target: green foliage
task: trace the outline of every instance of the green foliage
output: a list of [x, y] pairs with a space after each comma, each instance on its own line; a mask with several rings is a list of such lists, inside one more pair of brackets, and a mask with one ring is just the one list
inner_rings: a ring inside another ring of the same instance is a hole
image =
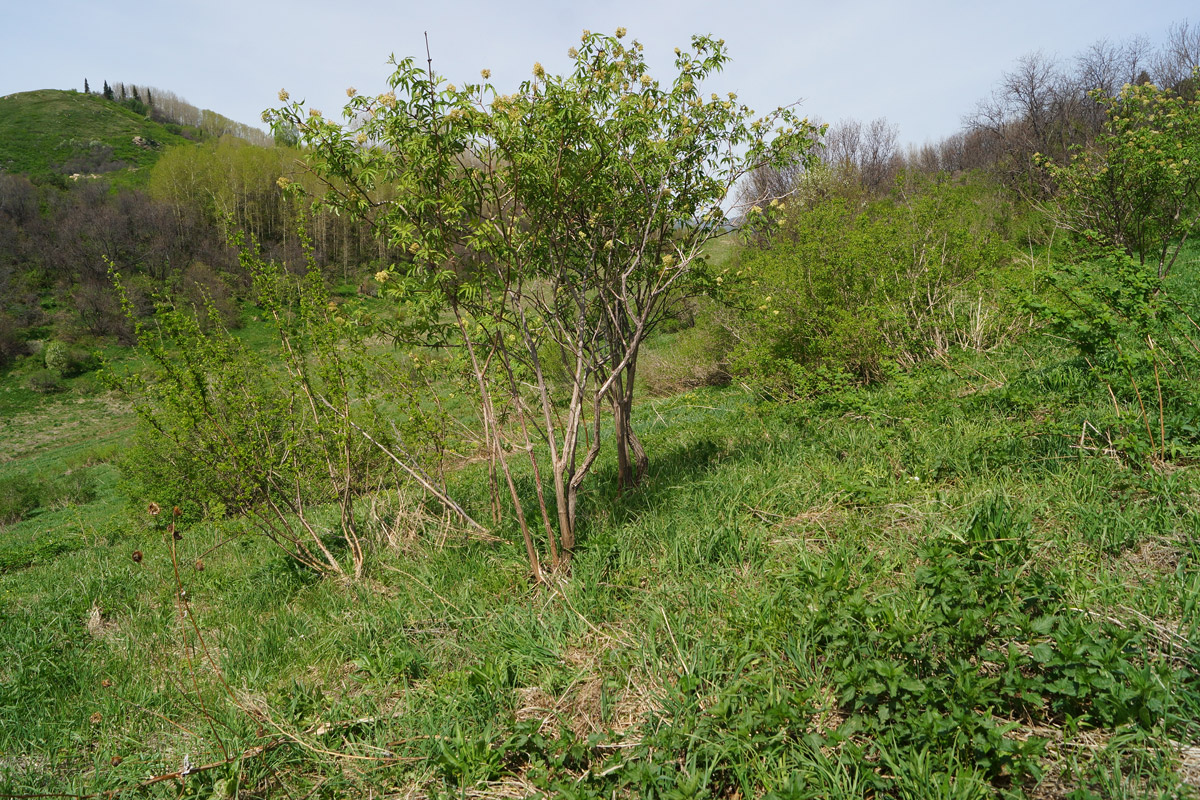
[[67, 345], [58, 341], [53, 341], [46, 344], [43, 350], [43, 356], [45, 365], [48, 369], [63, 375], [67, 369], [69, 359]]
[[[1113, 413], [1107, 437], [1136, 459], [1156, 453], [1159, 457], [1175, 457], [1189, 452], [1200, 440], [1200, 395], [1195, 388], [1200, 366], [1196, 321], [1200, 312], [1195, 293], [1187, 289], [1195, 268], [1190, 262], [1180, 275], [1160, 278], [1156, 266], [1111, 245], [1078, 246], [1070, 259], [1057, 262], [1048, 277], [1048, 287], [1040, 295], [1028, 298], [1025, 305], [1049, 324], [1051, 330], [1077, 347], [1095, 381], [1104, 387], [1112, 401]], [[1098, 419], [1092, 425], [1106, 424]]]
[[[139, 326], [139, 351], [159, 372], [149, 379], [135, 373], [109, 373], [114, 386], [131, 398], [144, 425], [125, 465], [131, 476], [130, 491], [141, 504], [152, 501], [176, 508], [189, 520], [201, 513], [243, 515], [294, 558], [321, 572], [360, 574], [364, 552], [353, 504], [357, 497], [396, 479], [385, 455], [389, 447], [414, 460], [409, 469], [435, 468], [439, 454], [436, 417], [422, 407], [408, 375], [381, 367], [365, 345], [365, 330], [344, 317], [330, 298], [318, 271], [310, 267], [297, 279], [244, 247], [242, 264], [254, 277], [259, 301], [273, 322], [282, 363], [274, 364], [220, 327], [218, 310], [209, 305], [207, 329], [193, 311], [160, 304], [152, 331]], [[333, 506], [341, 541], [336, 547], [324, 540], [329, 526], [320, 507]], [[348, 566], [335, 548], [347, 549]]]
[[146, 104], [135, 95], [134, 97], [126, 98], [120, 101], [121, 106], [128, 109], [139, 116], [146, 116], [149, 110]]
[[56, 478], [48, 479], [26, 474], [11, 475], [0, 478], [0, 525], [7, 525], [18, 521], [41, 509], [49, 509], [56, 506], [83, 505], [96, 499], [97, 491], [95, 480], [87, 470], [74, 470]]
[[728, 268], [721, 279], [732, 283], [745, 312], [732, 331], [738, 344], [730, 358], [734, 371], [754, 378], [772, 393], [800, 395], [857, 381], [870, 382], [887, 377], [897, 366], [907, 367], [956, 346], [985, 350], [1003, 337], [1006, 316], [993, 297], [1011, 252], [997, 229], [997, 220], [985, 188], [951, 183], [920, 182], [895, 199], [866, 204], [836, 194], [751, 210], [752, 232], [761, 244], [745, 250], [735, 268]]
[[[141, 442], [127, 445], [128, 412], [108, 397], [60, 403], [25, 389], [34, 358], [0, 378], [0, 653], [0, 794], [439, 796], [868, 798], [1177, 797], [1193, 792], [1178, 759], [1200, 743], [1199, 481], [1193, 463], [1086, 457], [1087, 450], [1188, 455], [1196, 434], [1196, 265], [1182, 256], [1167, 278], [1118, 247], [1078, 251], [1058, 265], [1034, 307], [1054, 334], [991, 350], [1001, 324], [965, 324], [948, 309], [964, 291], [981, 310], [1005, 283], [1003, 225], [968, 188], [944, 185], [865, 207], [835, 193], [806, 196], [810, 221], [791, 208], [767, 207], [752, 224], [761, 248], [725, 271], [698, 256], [675, 285], [738, 299], [738, 310], [664, 296], [641, 347], [639, 387], [690, 390], [629, 408], [655, 459], [636, 493], [596, 480], [578, 492], [582, 533], [569, 570], [530, 589], [528, 555], [504, 519], [479, 538], [449, 525], [422, 538], [423, 499], [392, 457], [427, 475], [443, 468], [444, 427], [463, 376], [425, 373], [428, 351], [386, 354], [361, 313], [307, 264], [289, 269], [243, 251], [257, 304], [236, 337], [220, 304], [221, 272], [195, 267], [186, 301], [161, 306], [134, 359], [108, 369], [142, 412]], [[532, 508], [551, 452], [526, 453], [516, 419], [540, 403], [529, 387], [547, 377], [547, 428], [571, 410], [571, 350], [556, 339], [558, 284], [544, 282], [553, 253], [581, 275], [589, 254], [628, 259], [620, 218], [554, 217], [545, 168], [554, 124], [531, 124], [527, 217], [430, 205], [459, 221], [451, 263], [427, 252], [382, 269], [379, 282], [400, 313], [363, 303], [396, 331], [456, 346], [446, 361], [468, 373], [467, 342], [489, 363], [478, 375], [497, 399], [495, 457], [511, 473], [514, 503]], [[495, 507], [477, 436], [466, 430], [450, 478], [471, 513]], [[704, 388], [733, 346], [744, 374], [758, 347], [766, 362], [755, 381], [799, 398], [774, 406], [736, 388]], [[495, 253], [534, 286], [516, 307], [486, 303]], [[553, 78], [499, 105], [536, 118], [547, 95], [567, 120], [577, 108]], [[446, 88], [449, 106], [407, 155], [433, 162], [461, 93]], [[681, 229], [654, 240], [643, 276], [676, 268]], [[123, 450], [137, 515], [116, 511], [114, 454]], [[183, 764], [223, 764], [177, 781], [144, 782]], [[600, 237], [590, 254], [554, 237], [579, 231]], [[319, 580], [318, 574], [363, 568], [370, 581]], [[389, 202], [404, 188], [381, 178], [371, 202]], [[618, 457], [596, 455], [597, 476], [620, 474]], [[45, 354], [57, 370], [75, 358], [65, 345]], [[474, 165], [464, 159], [439, 177], [452, 184]], [[582, 146], [567, 170], [596, 165]], [[609, 85], [618, 107], [640, 96]], [[149, 499], [181, 513], [145, 515]], [[239, 536], [250, 524], [276, 540]], [[528, 264], [502, 248], [531, 248]]]
[[75, 377], [95, 369], [100, 365], [100, 359], [97, 353], [88, 351], [82, 348], [73, 348], [61, 341], [51, 341], [46, 344], [43, 350], [43, 359], [47, 370], [61, 377], [70, 378]]
[[989, 777], [1021, 774], [1041, 751], [1036, 741], [1025, 746], [1005, 736], [1006, 727], [995, 718], [1069, 719], [1090, 726], [1113, 727], [1132, 722], [1148, 729], [1163, 723], [1173, 682], [1195, 680], [1163, 660], [1145, 663], [1139, 634], [1117, 625], [1093, 622], [1070, 611], [1058, 577], [1030, 569], [1029, 528], [999, 498], [982, 504], [963, 537], [932, 541], [920, 554], [922, 565], [915, 574], [916, 595], [898, 603], [877, 603], [856, 595], [835, 603], [832, 594], [825, 599], [832, 609], [822, 641], [857, 651], [834, 666], [833, 678], [841, 703], [853, 712], [860, 727], [887, 732], [898, 744], [938, 742]]
[[[1093, 145], [1076, 153], [1067, 165], [1045, 164], [1058, 187], [1056, 212], [1059, 222], [1079, 234], [1071, 250], [1050, 272], [1048, 291], [1029, 300], [1027, 306], [1047, 320], [1055, 332], [1074, 344], [1113, 401], [1114, 418], [1106, 435], [1131, 456], [1177, 457], [1200, 441], [1195, 379], [1200, 372], [1200, 349], [1196, 337], [1200, 303], [1191, 286], [1195, 266], [1185, 263], [1189, 237], [1200, 218], [1200, 101], [1148, 84], [1126, 85], [1116, 97], [1094, 96], [1106, 108], [1105, 126]], [[1172, 281], [1176, 264], [1186, 264], [1187, 277]]]
[[[630, 422], [640, 348], [679, 295], [714, 288], [708, 281], [704, 245], [729, 223], [722, 203], [741, 177], [759, 167], [804, 161], [814, 127], [784, 108], [759, 119], [732, 94], [704, 96], [700, 87], [729, 60], [724, 41], [696, 35], [688, 50], [677, 49], [671, 78], [653, 77], [640, 44], [620, 28], [613, 37], [584, 32], [568, 75], [549, 75], [539, 63], [514, 94], [500, 94], [487, 81], [456, 87], [410, 58], [396, 61], [389, 92], [372, 97], [349, 93], [344, 126], [297, 102], [265, 114], [282, 134], [295, 129], [312, 170], [323, 182], [321, 199], [327, 206], [372, 223], [389, 245], [407, 254], [407, 262], [380, 271], [381, 294], [400, 304], [408, 338], [461, 349], [475, 379], [487, 453], [504, 477], [521, 523], [534, 577], [541, 579], [538, 551], [502, 454], [514, 446], [536, 459], [534, 439], [550, 463], [554, 487], [554, 506], [538, 491], [551, 566], [569, 558], [575, 543], [577, 494], [605, 439], [614, 443], [618, 454], [617, 485], [636, 485], [648, 460]], [[599, 418], [611, 408], [611, 436]], [[521, 432], [504, 433], [506, 418]], [[547, 352], [562, 364], [542, 364]]]
[[[483, 541], [448, 531], [368, 552], [369, 582], [323, 581], [258, 537], [239, 536], [244, 520], [176, 521], [177, 542], [143, 512], [102, 523], [86, 510], [38, 511], [7, 529], [0, 547], [0, 649], [9, 654], [0, 673], [0, 786], [9, 793], [134, 791], [148, 775], [175, 772], [186, 752], [198, 764], [259, 748], [263, 717], [312, 747], [283, 746], [212, 772], [229, 787], [285, 784], [294, 795], [361, 796], [404, 790], [436, 797], [507, 793], [573, 797], [964, 798], [1037, 796], [1055, 785], [1097, 796], [1137, 797], [1139, 787], [1186, 796], [1177, 745], [1195, 746], [1200, 697], [1195, 660], [1197, 477], [1187, 465], [1163, 474], [1080, 455], [1075, 437], [1047, 433], [1046, 424], [1093, 419], [1108, 401], [1092, 402], [1086, 366], [1054, 340], [1031, 340], [984, 355], [964, 350], [904, 373], [886, 384], [774, 407], [753, 402], [740, 388], [700, 389], [636, 408], [648, 445], [660, 453], [640, 490], [619, 496], [602, 480], [582, 495], [586, 522], [570, 580], [529, 590], [523, 547], [505, 526]], [[488, 508], [485, 464], [467, 464], [451, 477], [473, 509]], [[380, 494], [357, 504], [368, 536], [395, 524], [396, 501]], [[216, 668], [179, 618], [175, 567]], [[251, 714], [231, 701], [215, 670], [233, 687], [253, 687]], [[532, 469], [513, 458], [520, 491], [533, 496]], [[70, 460], [89, 460], [96, 434], [81, 435]], [[89, 757], [98, 767], [84, 775], [54, 766]], [[677, 333], [649, 342], [669, 353]], [[608, 453], [596, 469], [611, 476], [616, 464]], [[56, 471], [41, 459], [25, 473]], [[268, 340], [249, 339], [273, 359]]]
[[64, 391], [68, 388], [63, 382], [61, 373], [55, 370], [46, 369], [36, 371], [29, 376], [28, 381], [29, 387], [34, 391], [40, 394], [53, 394]]
[[1102, 131], [1091, 144], [1077, 149], [1068, 164], [1044, 163], [1057, 186], [1057, 218], [1070, 229], [1090, 238], [1094, 236], [1153, 266], [1160, 280], [1171, 271], [1180, 249], [1200, 219], [1200, 99], [1183, 96], [1149, 83], [1127, 84], [1114, 98], [1095, 92], [1092, 97], [1103, 106], [1106, 116]]
[[217, 139], [199, 144], [187, 143], [165, 149], [150, 171], [147, 189], [153, 197], [199, 213], [212, 225], [226, 225], [230, 220], [237, 229], [249, 231], [258, 241], [276, 240], [292, 229], [292, 213], [284, 198], [279, 182], [281, 178], [294, 172], [295, 153], [287, 149], [255, 146], [233, 136], [223, 136]]
[[41, 487], [27, 475], [0, 478], [0, 524], [7, 524], [19, 520], [38, 507], [41, 503]]

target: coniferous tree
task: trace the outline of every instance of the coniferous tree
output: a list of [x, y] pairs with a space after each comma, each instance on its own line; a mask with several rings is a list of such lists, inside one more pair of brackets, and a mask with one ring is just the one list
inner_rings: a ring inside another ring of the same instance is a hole
[[120, 86], [120, 92], [121, 100], [124, 102], [127, 98], [126, 88], [123, 82]]
[[140, 97], [136, 85], [131, 87], [132, 91], [133, 99], [140, 102]]
[[114, 100], [114, 94], [112, 89], [108, 84], [107, 80], [104, 81], [103, 94], [104, 98], [111, 101]]
[[85, 94], [90, 94], [90, 88], [89, 86], [88, 81], [85, 77], [85, 81], [84, 88]]
[[145, 103], [148, 108], [153, 105], [151, 90], [148, 86], [146, 89], [146, 98]]

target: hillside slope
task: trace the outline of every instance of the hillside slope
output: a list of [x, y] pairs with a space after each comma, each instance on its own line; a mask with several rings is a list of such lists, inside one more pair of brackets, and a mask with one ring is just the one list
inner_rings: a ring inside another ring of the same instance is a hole
[[185, 137], [164, 126], [100, 96], [60, 90], [39, 90], [0, 97], [0, 172], [28, 174], [32, 179], [46, 179], [55, 176], [106, 174], [119, 183], [140, 183], [145, 177], [144, 169], [153, 165], [164, 147], [187, 142]]

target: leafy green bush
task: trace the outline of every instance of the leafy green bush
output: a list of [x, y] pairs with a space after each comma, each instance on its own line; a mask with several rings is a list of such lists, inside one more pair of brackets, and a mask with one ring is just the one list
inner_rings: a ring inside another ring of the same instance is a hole
[[0, 478], [0, 524], [10, 524], [25, 518], [36, 510], [58, 506], [79, 505], [85, 504], [95, 499], [97, 492], [95, 480], [87, 470], [74, 470], [56, 478], [46, 479], [27, 474]]
[[47, 343], [43, 350], [43, 357], [46, 368], [61, 375], [65, 374], [68, 364], [69, 358], [67, 345], [59, 341], [52, 341]]
[[1200, 443], [1200, 346], [1197, 342], [1200, 301], [1195, 292], [1195, 258], [1189, 264], [1189, 237], [1200, 221], [1200, 102], [1150, 84], [1126, 85], [1116, 97], [1094, 96], [1107, 113], [1102, 130], [1093, 146], [1075, 152], [1068, 164], [1043, 163], [1059, 188], [1053, 215], [1076, 236], [1066, 256], [1052, 267], [1046, 290], [1026, 304], [1049, 323], [1053, 332], [1073, 343], [1112, 402], [1114, 418], [1104, 436], [1132, 456], [1175, 457]]
[[[1105, 112], [1104, 123], [1092, 146], [1076, 148], [1067, 164], [1056, 164], [1040, 158], [1056, 185], [1054, 216], [1060, 225], [1085, 237], [1110, 243], [1145, 265], [1152, 265], [1159, 279], [1165, 278], [1176, 264], [1187, 238], [1200, 220], [1200, 101], [1148, 82], [1125, 85], [1116, 96], [1106, 96], [1098, 90], [1091, 95]], [[1200, 80], [1200, 67], [1196, 67], [1191, 81]]]
[[1082, 357], [1093, 379], [1112, 402], [1112, 419], [1092, 423], [1107, 426], [1104, 436], [1130, 455], [1172, 457], [1186, 453], [1200, 442], [1200, 350], [1197, 346], [1195, 320], [1200, 317], [1200, 306], [1186, 288], [1191, 279], [1190, 270], [1160, 278], [1155, 265], [1102, 242], [1083, 243], [1073, 249], [1073, 258], [1055, 263], [1044, 291], [1025, 300], [1027, 307], [1048, 323], [1051, 331], [1071, 343]]
[[730, 334], [737, 342], [730, 360], [734, 370], [774, 390], [795, 394], [847, 382], [871, 382], [885, 378], [897, 367], [907, 367], [958, 346], [984, 350], [1003, 338], [1009, 317], [995, 304], [994, 293], [1010, 253], [998, 232], [987, 192], [971, 185], [926, 182], [895, 199], [866, 204], [837, 195], [821, 196], [806, 205], [778, 205], [753, 212], [752, 232], [762, 243], [743, 252], [732, 278], [744, 311]]
[[60, 341], [50, 341], [43, 350], [43, 357], [47, 370], [66, 378], [74, 377], [96, 369], [100, 363], [100, 359], [97, 354], [82, 348], [73, 348]]
[[8, 524], [18, 521], [41, 504], [42, 488], [37, 481], [26, 475], [19, 475], [0, 479], [0, 524]]
[[96, 499], [97, 493], [96, 480], [89, 471], [80, 469], [71, 471], [45, 483], [42, 499], [42, 506], [51, 506], [58, 505], [67, 506], [84, 505]]
[[279, 359], [275, 362], [231, 335], [220, 323], [220, 315], [210, 302], [205, 327], [196, 311], [163, 304], [158, 310], [153, 331], [138, 325], [139, 350], [156, 370], [151, 378], [132, 373], [109, 376], [113, 386], [130, 397], [143, 424], [124, 465], [132, 500], [179, 507], [186, 520], [205, 510], [214, 515], [239, 514], [298, 561], [321, 573], [360, 575], [364, 554], [360, 522], [354, 512], [355, 498], [398, 480], [396, 467], [436, 494], [429, 472], [437, 473], [439, 420], [436, 413], [423, 407], [408, 372], [371, 355], [364, 329], [345, 317], [331, 301], [320, 274], [310, 263], [306, 276], [296, 278], [248, 249], [241, 256], [278, 338]]
[[61, 373], [54, 370], [46, 369], [36, 371], [29, 376], [28, 380], [28, 384], [31, 389], [41, 394], [51, 394], [63, 391], [67, 388], [62, 380]]
[[64, 377], [75, 377], [98, 369], [101, 363], [100, 355], [96, 352], [81, 348], [71, 348], [68, 352], [68, 359], [67, 368], [63, 373]]

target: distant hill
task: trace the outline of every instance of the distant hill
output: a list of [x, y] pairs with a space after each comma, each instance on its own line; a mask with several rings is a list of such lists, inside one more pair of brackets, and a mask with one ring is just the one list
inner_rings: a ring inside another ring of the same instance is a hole
[[100, 95], [58, 90], [40, 90], [9, 95], [0, 99], [0, 172], [26, 174], [32, 179], [58, 181], [102, 175], [117, 185], [139, 185], [146, 180], [148, 171], [165, 147], [184, 143], [201, 136], [200, 131], [181, 126], [160, 124], [116, 102], [106, 100]]

